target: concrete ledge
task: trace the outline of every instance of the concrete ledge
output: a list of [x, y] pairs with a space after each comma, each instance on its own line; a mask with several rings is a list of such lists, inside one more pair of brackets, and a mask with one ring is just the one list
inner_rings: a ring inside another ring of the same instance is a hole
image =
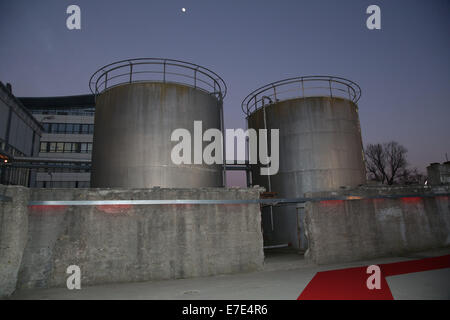
[[422, 193], [431, 194], [448, 193], [450, 186], [436, 188], [422, 187], [380, 187], [360, 188], [353, 190], [346, 190], [335, 192], [308, 194], [308, 196], [363, 196], [403, 194], [417, 193], [419, 197], [388, 199], [339, 200], [312, 202], [306, 204], [305, 226], [309, 244], [309, 248], [306, 254], [307, 258], [318, 264], [336, 263], [383, 257], [448, 246], [450, 242], [450, 204], [448, 196], [420, 197]]

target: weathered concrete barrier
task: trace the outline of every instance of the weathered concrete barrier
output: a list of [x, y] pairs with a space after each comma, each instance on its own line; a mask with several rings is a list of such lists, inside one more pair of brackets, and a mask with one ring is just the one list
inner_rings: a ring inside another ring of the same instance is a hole
[[27, 188], [18, 186], [7, 186], [0, 185], [0, 194], [11, 198], [11, 201], [0, 201], [0, 298], [6, 297], [12, 294], [16, 288], [16, 284], [24, 250], [27, 241], [28, 219], [27, 206], [29, 198], [29, 193]]
[[[439, 196], [439, 193], [449, 193], [449, 186], [432, 188], [422, 187], [392, 187], [360, 188], [355, 190], [334, 192], [307, 194], [312, 197], [351, 196], [355, 200], [336, 200], [306, 203], [305, 225], [309, 246], [306, 256], [317, 264], [333, 263], [366, 259], [388, 256], [446, 246], [450, 245], [450, 204], [448, 196]], [[418, 197], [406, 197], [395, 199], [382, 198], [399, 194], [418, 194]], [[381, 197], [369, 199], [356, 199], [359, 197]], [[423, 198], [420, 194], [429, 195]]]
[[[67, 275], [67, 266], [76, 265], [81, 268], [81, 285], [196, 277], [257, 270], [262, 268], [264, 258], [259, 203], [243, 204], [192, 204], [134, 205], [51, 206], [41, 205], [28, 207], [28, 241], [23, 253], [17, 286], [23, 288], [66, 286]], [[197, 199], [232, 200], [237, 199], [258, 199], [261, 189], [214, 188], [196, 189], [165, 189], [156, 188], [131, 190], [101, 189], [28, 189], [32, 201], [49, 200], [104, 200]]]

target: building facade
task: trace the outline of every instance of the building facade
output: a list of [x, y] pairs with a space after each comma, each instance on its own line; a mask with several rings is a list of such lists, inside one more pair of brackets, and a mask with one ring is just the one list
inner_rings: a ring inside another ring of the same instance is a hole
[[38, 156], [42, 161], [38, 163], [35, 187], [42, 188], [88, 188], [90, 184], [90, 164], [94, 129], [95, 99], [94, 95], [80, 95], [76, 96], [54, 97], [24, 98], [18, 98], [27, 107], [44, 129], [40, 140]]
[[427, 168], [428, 182], [429, 185], [437, 185], [450, 184], [450, 161], [448, 161], [441, 164], [442, 163], [434, 163], [430, 164]]
[[0, 184], [9, 185], [13, 185], [34, 186], [36, 177], [35, 171], [30, 167], [19, 166], [15, 162], [15, 158], [33, 157], [38, 155], [41, 134], [43, 129], [40, 124], [17, 98], [12, 93], [10, 84], [5, 85], [0, 82], [0, 159], [1, 163], [0, 168]]

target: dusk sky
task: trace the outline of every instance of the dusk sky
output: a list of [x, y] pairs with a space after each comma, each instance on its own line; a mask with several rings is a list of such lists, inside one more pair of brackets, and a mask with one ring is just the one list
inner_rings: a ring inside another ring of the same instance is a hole
[[[450, 157], [450, 0], [386, 1], [345, 0], [341, 1], [265, 0], [144, 0], [114, 1], [98, 0], [46, 1], [0, 0], [0, 82], [11, 82], [15, 96], [51, 96], [84, 94], [89, 93], [88, 79], [99, 67], [118, 60], [142, 57], [163, 57], [193, 62], [209, 68], [221, 76], [228, 85], [228, 94], [225, 100], [225, 123], [227, 128], [245, 128], [245, 121], [240, 106], [242, 99], [253, 90], [270, 82], [301, 75], [332, 75], [347, 78], [358, 83], [362, 89], [359, 110], [364, 145], [395, 140], [407, 147], [409, 163], [424, 173], [428, 163], [445, 161], [445, 153]], [[66, 9], [71, 3], [81, 7], [81, 30], [67, 30], [66, 25]], [[366, 25], [366, 9], [371, 3], [381, 7], [381, 30], [367, 30]]]

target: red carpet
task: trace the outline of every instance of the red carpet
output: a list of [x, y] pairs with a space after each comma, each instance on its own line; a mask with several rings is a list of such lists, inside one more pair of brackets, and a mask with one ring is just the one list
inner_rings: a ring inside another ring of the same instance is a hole
[[385, 277], [417, 272], [446, 268], [450, 268], [450, 255], [443, 256], [403, 262], [384, 264], [379, 265], [381, 272], [381, 288], [377, 289], [369, 290], [366, 285], [367, 280], [371, 274], [366, 274], [367, 266], [321, 272], [318, 272], [308, 284], [298, 298], [298, 300], [394, 300]]
[[425, 271], [433, 270], [437, 269], [450, 268], [450, 255], [444, 255], [446, 256], [434, 257], [411, 261], [407, 261], [387, 264], [383, 264], [379, 265], [381, 269], [382, 273], [385, 277], [404, 274]]

